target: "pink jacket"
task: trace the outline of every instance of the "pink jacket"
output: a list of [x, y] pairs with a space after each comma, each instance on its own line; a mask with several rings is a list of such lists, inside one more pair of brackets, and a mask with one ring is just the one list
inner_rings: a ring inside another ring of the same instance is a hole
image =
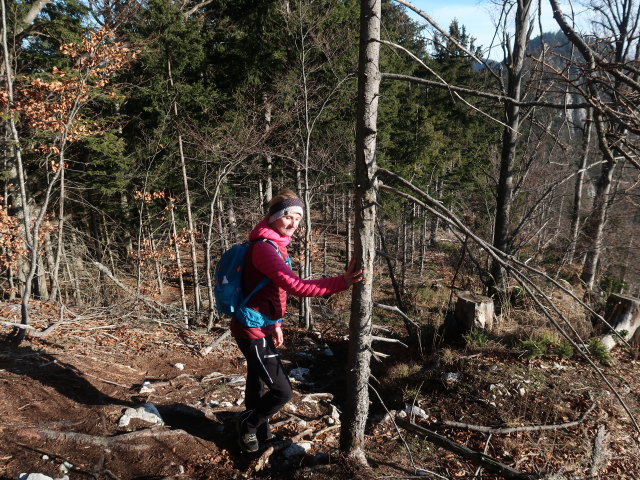
[[[298, 277], [284, 262], [288, 255], [287, 247], [290, 243], [290, 238], [281, 234], [272, 228], [264, 218], [253, 230], [248, 237], [250, 241], [262, 239], [267, 239], [277, 245], [282, 256], [281, 258], [270, 243], [261, 242], [252, 245], [245, 260], [245, 269], [243, 279], [243, 290], [245, 294], [251, 292], [258, 282], [266, 276], [272, 281], [253, 295], [248, 302], [247, 306], [274, 320], [283, 318], [286, 312], [287, 293], [300, 297], [323, 296], [345, 291], [348, 287], [342, 275], [338, 276], [311, 280], [304, 280]], [[261, 338], [271, 334], [277, 325], [258, 328], [247, 328], [234, 319], [231, 324], [232, 335], [242, 338]]]

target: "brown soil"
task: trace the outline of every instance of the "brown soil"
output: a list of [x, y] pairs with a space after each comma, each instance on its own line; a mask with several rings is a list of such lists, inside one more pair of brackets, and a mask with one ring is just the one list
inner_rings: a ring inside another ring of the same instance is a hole
[[[475, 465], [412, 434], [397, 431], [392, 424], [379, 421], [387, 409], [400, 409], [415, 402], [430, 416], [418, 423], [525, 472], [562, 472], [568, 477], [588, 477], [595, 434], [602, 424], [610, 435], [604, 462], [600, 470], [602, 478], [639, 478], [638, 435], [620, 406], [584, 361], [553, 358], [525, 359], [497, 342], [475, 348], [453, 346], [423, 359], [399, 346], [375, 345], [376, 349], [392, 356], [374, 365], [371, 416], [366, 448], [372, 470], [360, 470], [338, 454], [339, 429], [330, 429], [332, 407], [341, 405], [344, 388], [345, 325], [325, 325], [321, 335], [288, 328], [284, 355], [288, 368], [303, 367], [311, 368], [310, 385], [298, 384], [292, 405], [275, 418], [277, 432], [288, 438], [310, 429], [311, 451], [291, 464], [276, 452], [263, 470], [256, 471], [258, 455], [243, 455], [236, 446], [229, 422], [243, 408], [235, 403], [242, 397], [241, 388], [225, 383], [231, 377], [245, 374], [242, 356], [231, 340], [205, 356], [199, 352], [225, 330], [223, 326], [210, 333], [186, 330], [168, 324], [138, 323], [133, 308], [127, 319], [106, 319], [100, 311], [64, 315], [65, 322], [43, 338], [29, 337], [17, 347], [5, 339], [12, 329], [0, 326], [0, 478], [15, 479], [23, 472], [39, 472], [55, 478], [138, 479], [169, 478], [212, 479], [268, 478], [287, 479], [380, 478], [384, 476], [438, 478], [474, 478]], [[444, 420], [499, 427], [527, 425], [558, 424], [578, 419], [596, 401], [596, 406], [579, 425], [547, 431], [489, 435], [442, 425]], [[638, 415], [638, 362], [625, 355], [608, 374], [634, 413]], [[124, 409], [147, 402], [157, 406], [167, 425], [153, 427], [138, 420], [126, 427], [117, 426]], [[41, 331], [60, 320], [60, 312], [50, 304], [33, 304], [33, 326]], [[0, 303], [0, 318], [16, 322], [18, 305]], [[310, 398], [309, 393], [331, 392], [333, 400]], [[459, 382], [446, 382], [444, 373], [460, 373]], [[482, 469], [476, 478], [499, 478]], [[331, 358], [321, 354], [327, 345], [335, 352]], [[217, 407], [212, 402], [232, 402], [234, 407]], [[146, 381], [153, 392], [140, 393]]]

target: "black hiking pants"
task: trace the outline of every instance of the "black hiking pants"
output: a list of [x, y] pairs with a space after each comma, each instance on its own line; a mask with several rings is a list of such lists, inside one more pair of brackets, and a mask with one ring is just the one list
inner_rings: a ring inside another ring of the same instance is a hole
[[249, 433], [256, 433], [261, 426], [266, 427], [269, 418], [281, 409], [292, 397], [292, 388], [287, 374], [284, 369], [272, 338], [268, 336], [260, 339], [248, 339], [236, 338], [237, 343], [247, 361], [247, 373], [245, 393], [245, 403], [246, 409], [241, 416], [242, 422], [242, 429]]

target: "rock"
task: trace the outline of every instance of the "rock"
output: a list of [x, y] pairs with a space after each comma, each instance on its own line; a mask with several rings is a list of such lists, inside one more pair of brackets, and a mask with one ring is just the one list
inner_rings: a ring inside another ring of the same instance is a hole
[[155, 392], [155, 389], [151, 386], [151, 382], [149, 381], [144, 381], [142, 384], [142, 386], [139, 392], [140, 394], [151, 393]]
[[300, 381], [304, 381], [306, 376], [311, 372], [308, 368], [303, 368], [301, 367], [293, 369], [289, 372], [289, 376], [295, 380]]
[[235, 405], [239, 406], [243, 404], [244, 403], [244, 399], [242, 398], [240, 398], [236, 400]]
[[307, 426], [307, 422], [304, 420], [299, 420], [297, 423], [298, 426], [302, 429], [306, 428]]
[[297, 408], [294, 404], [290, 403], [287, 403], [283, 408], [284, 411], [287, 412], [291, 413], [295, 413], [297, 412]]
[[216, 400], [212, 401], [210, 401], [209, 404], [210, 407], [215, 408], [219, 406], [220, 404], [220, 402]]
[[329, 348], [328, 347], [323, 350], [322, 354], [327, 357], [332, 357], [334, 356], [334, 352]]
[[173, 366], [179, 370], [184, 370], [185, 367], [184, 364], [180, 363], [177, 363]]
[[298, 457], [304, 455], [311, 447], [311, 443], [305, 442], [300, 443], [295, 443], [286, 448], [282, 453], [282, 454], [286, 459], [290, 459], [294, 457]]
[[520, 396], [524, 397], [526, 393], [526, 391], [524, 387], [520, 387], [519, 390], [519, 392]]
[[39, 473], [21, 473], [18, 478], [18, 480], [53, 480], [52, 478], [46, 475]]
[[410, 406], [412, 407], [408, 407], [404, 410], [406, 414], [415, 417], [423, 419], [427, 419], [428, 417], [427, 413], [422, 408], [415, 406]]
[[325, 417], [325, 423], [330, 426], [335, 424], [336, 422], [337, 421], [333, 418], [329, 417]]
[[442, 380], [445, 384], [450, 386], [454, 385], [458, 383], [462, 380], [462, 376], [460, 373], [454, 372], [448, 372], [442, 375]]
[[246, 378], [243, 376], [234, 376], [236, 377], [231, 377], [227, 379], [227, 384], [232, 385], [237, 385], [246, 383]]
[[127, 408], [119, 421], [118, 426], [121, 427], [127, 427], [132, 419], [139, 419], [148, 423], [156, 425], [165, 425], [157, 409], [153, 404], [146, 403], [134, 408]]
[[403, 411], [398, 411], [396, 416], [399, 418], [406, 418], [408, 415], [406, 411], [402, 410]]
[[304, 351], [299, 351], [301, 352], [297, 352], [297, 356], [301, 357], [305, 359], [312, 359], [315, 357], [310, 352]]
[[233, 407], [233, 404], [230, 402], [222, 402], [221, 404], [220, 402], [220, 407], [227, 408]]

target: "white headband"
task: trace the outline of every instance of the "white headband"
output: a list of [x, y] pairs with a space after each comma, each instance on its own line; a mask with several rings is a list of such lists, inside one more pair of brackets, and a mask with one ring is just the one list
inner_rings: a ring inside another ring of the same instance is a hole
[[303, 216], [304, 212], [303, 207], [296, 205], [292, 206], [289, 206], [277, 211], [270, 216], [267, 223], [272, 223], [279, 218], [288, 215], [292, 214], [297, 213]]

